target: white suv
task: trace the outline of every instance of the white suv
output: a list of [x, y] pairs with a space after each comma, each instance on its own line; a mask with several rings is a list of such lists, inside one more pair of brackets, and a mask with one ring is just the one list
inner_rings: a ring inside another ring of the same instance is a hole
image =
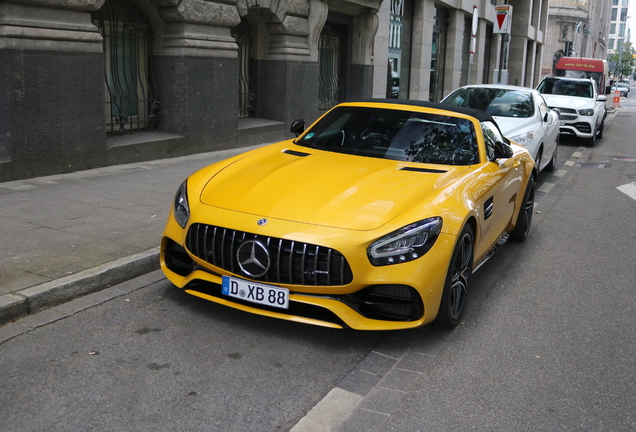
[[586, 140], [592, 147], [595, 143], [595, 139], [603, 137], [604, 122], [607, 114], [606, 107], [607, 97], [599, 94], [596, 82], [592, 79], [560, 77], [550, 75], [545, 77], [536, 88], [543, 96], [549, 107], [559, 110], [561, 123], [560, 130], [561, 135], [575, 136]]

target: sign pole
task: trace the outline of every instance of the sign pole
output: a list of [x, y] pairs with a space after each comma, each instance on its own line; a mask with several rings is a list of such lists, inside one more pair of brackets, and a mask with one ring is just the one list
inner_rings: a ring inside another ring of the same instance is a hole
[[509, 42], [509, 37], [511, 29], [512, 9], [512, 5], [501, 5], [499, 6], [495, 6], [495, 11], [496, 15], [495, 26], [493, 33], [497, 34], [501, 34], [499, 59], [498, 78], [498, 84], [501, 84], [503, 72], [504, 62], [506, 58], [505, 44]]

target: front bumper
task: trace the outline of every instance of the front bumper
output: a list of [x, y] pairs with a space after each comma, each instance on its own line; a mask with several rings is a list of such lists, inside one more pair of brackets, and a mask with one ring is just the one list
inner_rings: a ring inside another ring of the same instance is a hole
[[591, 122], [585, 122], [580, 121], [576, 122], [566, 122], [560, 126], [560, 134], [563, 136], [569, 136], [581, 138], [592, 138], [594, 135], [594, 127]]
[[[284, 221], [270, 221], [268, 235], [280, 237], [294, 237], [299, 241], [311, 241], [341, 252], [350, 265], [351, 277], [341, 285], [316, 285], [310, 280], [306, 284], [294, 283], [273, 283], [249, 278], [238, 269], [230, 270], [203, 260], [188, 249], [187, 230], [197, 222], [193, 221], [183, 230], [170, 215], [161, 244], [161, 268], [168, 279], [179, 288], [183, 288], [189, 294], [220, 304], [251, 313], [297, 322], [333, 328], [351, 328], [361, 330], [393, 330], [417, 327], [430, 322], [436, 317], [455, 238], [447, 234], [440, 234], [431, 250], [416, 260], [399, 264], [377, 267], [372, 266], [366, 255], [367, 246], [377, 238], [377, 234], [310, 226]], [[222, 275], [255, 281], [289, 289], [289, 309], [285, 310], [263, 306], [223, 295], [221, 291]], [[247, 217], [251, 220], [255, 216], [232, 214], [233, 226], [244, 227], [240, 219]]]

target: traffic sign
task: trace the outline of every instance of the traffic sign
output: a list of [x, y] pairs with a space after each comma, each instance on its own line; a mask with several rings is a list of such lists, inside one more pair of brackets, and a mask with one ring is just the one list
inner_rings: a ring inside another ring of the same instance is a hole
[[511, 29], [512, 9], [513, 9], [511, 5], [502, 5], [498, 6], [495, 6], [495, 13], [496, 17], [494, 26], [493, 33], [498, 34], [509, 34]]

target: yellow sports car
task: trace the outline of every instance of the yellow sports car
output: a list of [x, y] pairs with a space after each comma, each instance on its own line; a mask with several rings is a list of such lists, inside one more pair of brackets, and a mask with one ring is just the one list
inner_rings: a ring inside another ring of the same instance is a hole
[[522, 242], [528, 234], [532, 218], [537, 171], [533, 159], [524, 148], [504, 138], [490, 114], [466, 108], [435, 103], [389, 99], [344, 103], [334, 107], [306, 130], [302, 119], [294, 122], [290, 130], [299, 134], [298, 138], [263, 147], [206, 167], [191, 175], [178, 189], [161, 242], [161, 267], [169, 280], [187, 293], [243, 311], [298, 322], [330, 327], [366, 330], [390, 330], [412, 328], [432, 322], [445, 328], [458, 325], [465, 307], [471, 274], [509, 238]]

